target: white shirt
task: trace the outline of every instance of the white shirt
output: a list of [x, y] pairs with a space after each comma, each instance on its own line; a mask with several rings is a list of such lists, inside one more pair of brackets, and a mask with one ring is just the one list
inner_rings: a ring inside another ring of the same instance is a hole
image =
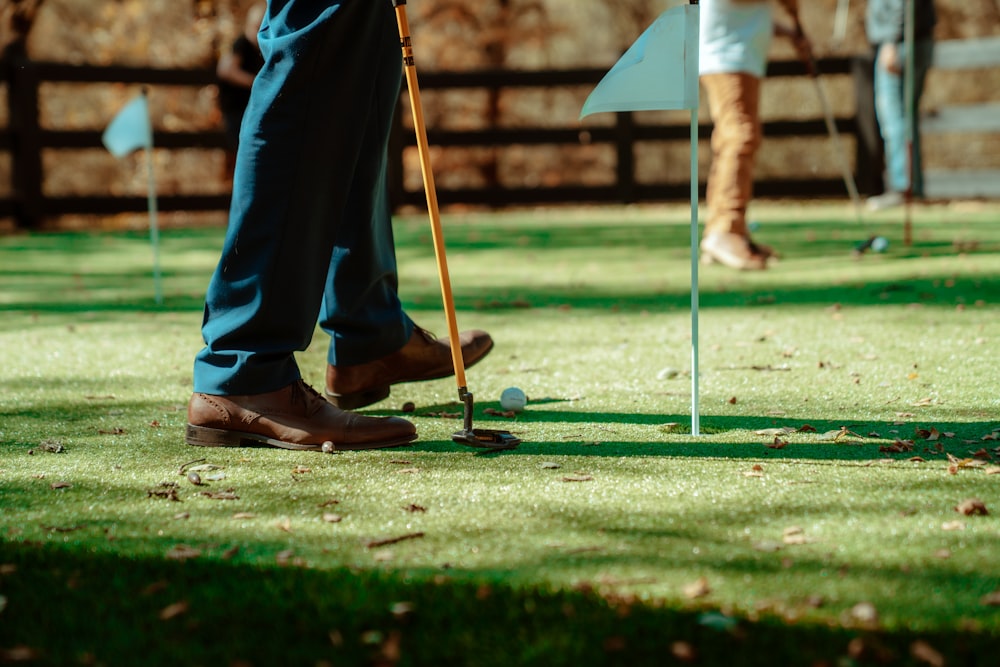
[[763, 78], [766, 69], [768, 52], [773, 31], [772, 7], [768, 1], [754, 2], [730, 0], [700, 0], [699, 74], [746, 72]]

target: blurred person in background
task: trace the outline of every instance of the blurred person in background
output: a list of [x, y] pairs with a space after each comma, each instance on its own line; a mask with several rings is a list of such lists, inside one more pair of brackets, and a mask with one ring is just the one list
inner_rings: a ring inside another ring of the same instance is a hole
[[[919, 109], [926, 76], [932, 62], [934, 45], [933, 32], [936, 21], [936, 14], [933, 0], [867, 0], [865, 22], [867, 38], [875, 50], [874, 89], [876, 116], [883, 141], [885, 160], [885, 190], [882, 194], [869, 198], [867, 205], [871, 211], [902, 205], [908, 190], [915, 199], [923, 197], [924, 189], [919, 122]], [[905, 84], [907, 60], [906, 47], [904, 42], [906, 7], [908, 1], [914, 2], [913, 84], [912, 98], [909, 102], [913, 111], [912, 146], [908, 146], [907, 133], [908, 102], [905, 98]]]
[[230, 49], [222, 54], [217, 64], [216, 72], [218, 80], [219, 94], [219, 102], [227, 143], [227, 153], [226, 170], [227, 178], [231, 176], [235, 163], [235, 155], [239, 141], [240, 126], [249, 100], [251, 87], [264, 62], [258, 45], [258, 34], [267, 4], [261, 2], [251, 6], [246, 13], [242, 32], [233, 42]]
[[[707, 95], [713, 128], [711, 138], [711, 163], [707, 181], [706, 201], [708, 212], [700, 248], [702, 260], [707, 263], [716, 262], [738, 270], [763, 270], [776, 254], [774, 250], [753, 240], [748, 227], [747, 209], [752, 197], [755, 159], [762, 137], [759, 109], [761, 84], [766, 70], [768, 52], [773, 34], [790, 38], [800, 54], [808, 54], [809, 44], [799, 31], [774, 21], [774, 8], [770, 0], [701, 0], [700, 5], [700, 81]], [[779, 4], [794, 15], [798, 9], [797, 0], [782, 0]]]

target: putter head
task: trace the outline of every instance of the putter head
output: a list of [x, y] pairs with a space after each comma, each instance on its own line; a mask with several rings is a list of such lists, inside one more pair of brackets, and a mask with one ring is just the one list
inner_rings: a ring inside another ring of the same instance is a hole
[[852, 253], [856, 258], [862, 255], [870, 249], [871, 249], [877, 237], [873, 235], [866, 240], [856, 245], [853, 250]]
[[507, 431], [484, 429], [464, 429], [452, 434], [452, 440], [458, 443], [480, 448], [495, 450], [502, 450], [515, 449], [522, 441]]

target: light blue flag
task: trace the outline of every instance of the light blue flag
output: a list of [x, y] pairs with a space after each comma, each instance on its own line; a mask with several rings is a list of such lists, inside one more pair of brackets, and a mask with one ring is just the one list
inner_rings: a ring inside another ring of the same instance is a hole
[[121, 109], [108, 126], [102, 136], [102, 141], [109, 152], [117, 158], [121, 158], [139, 149], [147, 149], [147, 153], [148, 209], [150, 224], [150, 234], [153, 253], [153, 273], [156, 304], [163, 304], [163, 294], [159, 258], [159, 233], [158, 229], [156, 187], [151, 150], [153, 146], [153, 135], [146, 91], [141, 94]]
[[144, 148], [152, 148], [152, 128], [149, 115], [147, 98], [145, 94], [141, 94], [121, 109], [108, 126], [102, 136], [102, 140], [106, 148], [116, 157], [120, 158], [136, 150]]
[[662, 13], [633, 44], [598, 84], [584, 103], [580, 117], [602, 112], [683, 109], [698, 109], [698, 53], [699, 9], [697, 5], [685, 5], [669, 9]]

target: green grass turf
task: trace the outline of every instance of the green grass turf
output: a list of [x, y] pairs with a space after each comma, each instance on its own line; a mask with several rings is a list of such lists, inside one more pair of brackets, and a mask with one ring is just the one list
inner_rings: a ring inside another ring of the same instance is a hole
[[[1000, 397], [997, 386], [1000, 207], [982, 203], [916, 207], [912, 246], [902, 245], [901, 211], [868, 216], [861, 225], [842, 204], [757, 204], [758, 238], [785, 255], [771, 271], [751, 274], [704, 266], [700, 272], [700, 436], [691, 436], [690, 237], [685, 207], [601, 208], [445, 216], [445, 232], [460, 327], [489, 329], [498, 346], [486, 360], [468, 371], [477, 427], [508, 429], [525, 440], [516, 451], [485, 454], [450, 441], [460, 424], [454, 379], [400, 386], [367, 414], [404, 414], [415, 421], [422, 438], [409, 448], [329, 455], [261, 449], [197, 449], [182, 443], [204, 289], [221, 245], [221, 229], [170, 229], [162, 233], [165, 304], [154, 305], [148, 239], [143, 233], [17, 235], [0, 238], [0, 658], [26, 657], [53, 663], [158, 664], [401, 662], [405, 664], [663, 664], [694, 653], [699, 664], [933, 664], [933, 648], [950, 664], [992, 664], [1000, 631], [998, 544]], [[414, 214], [396, 221], [402, 299], [419, 324], [441, 333], [445, 327], [426, 217]], [[326, 340], [321, 330], [299, 361], [308, 382], [322, 387]], [[519, 386], [530, 396], [527, 410], [513, 418], [492, 414], [506, 386]], [[888, 252], [852, 258], [851, 247], [874, 232], [890, 239]], [[178, 471], [211, 464], [197, 487]], [[979, 499], [989, 514], [963, 515], [955, 507]]]

